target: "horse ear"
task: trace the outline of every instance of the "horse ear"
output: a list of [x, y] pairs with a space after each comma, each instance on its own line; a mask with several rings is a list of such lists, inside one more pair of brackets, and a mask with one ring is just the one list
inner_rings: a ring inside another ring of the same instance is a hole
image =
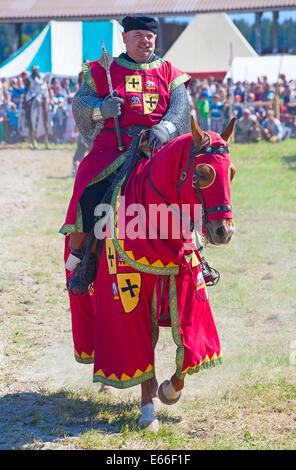
[[226, 128], [222, 131], [221, 136], [221, 137], [227, 144], [234, 131], [235, 120], [236, 122], [236, 117], [233, 117]]
[[197, 147], [195, 148], [199, 148], [203, 139], [204, 139], [205, 134], [204, 133], [200, 128], [192, 116], [191, 117], [191, 132], [195, 146]]

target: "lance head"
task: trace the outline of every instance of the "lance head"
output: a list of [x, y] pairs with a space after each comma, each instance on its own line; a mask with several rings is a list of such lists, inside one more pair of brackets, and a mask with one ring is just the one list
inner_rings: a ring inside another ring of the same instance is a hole
[[102, 42], [102, 54], [99, 60], [99, 62], [104, 69], [108, 72], [110, 68], [113, 61], [113, 57], [106, 51], [103, 40]]

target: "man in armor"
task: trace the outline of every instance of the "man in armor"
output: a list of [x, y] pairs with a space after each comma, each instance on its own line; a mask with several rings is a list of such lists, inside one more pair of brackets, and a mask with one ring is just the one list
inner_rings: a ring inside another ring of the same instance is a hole
[[48, 86], [43, 78], [38, 71], [38, 66], [32, 66], [31, 70], [31, 74], [26, 76], [25, 83], [25, 90], [24, 99], [21, 105], [19, 124], [19, 132], [22, 137], [29, 137], [30, 145], [32, 149], [37, 149], [36, 139], [43, 138], [45, 143], [45, 147], [48, 148], [49, 120], [48, 106], [49, 98]]
[[126, 46], [126, 52], [114, 58], [109, 71], [115, 93], [110, 95], [106, 71], [98, 60], [83, 65], [85, 80], [75, 95], [73, 102], [73, 114], [78, 128], [84, 140], [92, 145], [92, 149], [79, 165], [74, 185], [73, 195], [70, 202], [65, 222], [60, 231], [69, 237], [68, 252], [72, 258], [70, 271], [75, 272], [69, 283], [69, 291], [83, 294], [88, 292], [89, 285], [96, 273], [96, 244], [93, 245], [89, 259], [88, 274], [83, 276], [79, 268], [83, 256], [82, 249], [86, 239], [94, 224], [94, 209], [99, 204], [124, 160], [126, 153], [118, 143], [118, 136], [115, 131], [115, 119], [119, 120], [123, 146], [127, 151], [138, 127], [150, 129], [149, 136], [146, 142], [145, 155], [150, 157], [152, 148], [159, 148], [178, 136], [190, 132], [190, 107], [186, 90], [190, 77], [159, 57], [154, 52], [159, 21], [149, 15], [128, 15], [121, 21], [124, 29], [123, 40]]

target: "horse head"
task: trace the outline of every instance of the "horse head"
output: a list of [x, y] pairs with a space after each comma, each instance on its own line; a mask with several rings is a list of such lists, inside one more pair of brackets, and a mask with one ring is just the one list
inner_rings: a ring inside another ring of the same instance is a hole
[[193, 161], [193, 172], [194, 170], [193, 183], [199, 200], [202, 205], [204, 214], [203, 227], [207, 238], [210, 243], [217, 245], [229, 243], [235, 231], [235, 224], [232, 213], [230, 194], [230, 185], [236, 171], [234, 166], [231, 161], [228, 148], [228, 144], [233, 133], [236, 118], [233, 118], [228, 125], [223, 131], [221, 135], [210, 131], [206, 132], [202, 131], [196, 122], [192, 118], [191, 125], [191, 131], [193, 142], [191, 149], [191, 157]]

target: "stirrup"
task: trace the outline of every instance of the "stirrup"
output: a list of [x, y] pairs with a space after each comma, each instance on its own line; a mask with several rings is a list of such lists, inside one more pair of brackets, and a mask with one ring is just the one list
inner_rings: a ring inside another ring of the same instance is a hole
[[67, 288], [73, 296], [78, 296], [90, 292], [92, 283], [94, 281], [97, 273], [96, 258], [96, 254], [92, 253], [89, 253], [88, 258], [84, 257], [81, 262], [77, 264], [76, 268], [74, 270], [70, 275], [67, 280]]
[[209, 264], [204, 260], [206, 259], [202, 258], [202, 272], [206, 286], [213, 286], [217, 284], [220, 278], [220, 276], [219, 272], [215, 269], [209, 266]]

